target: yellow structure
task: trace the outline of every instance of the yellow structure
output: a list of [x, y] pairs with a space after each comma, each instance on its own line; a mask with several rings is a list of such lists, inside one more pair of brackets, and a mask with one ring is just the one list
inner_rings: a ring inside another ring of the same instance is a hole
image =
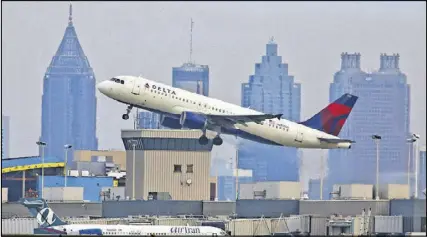
[[6, 168], [2, 168], [2, 173], [16, 172], [20, 171], [36, 169], [45, 168], [53, 168], [64, 167], [66, 163], [62, 162], [56, 162], [54, 163], [35, 164], [34, 164], [19, 166], [15, 166]]

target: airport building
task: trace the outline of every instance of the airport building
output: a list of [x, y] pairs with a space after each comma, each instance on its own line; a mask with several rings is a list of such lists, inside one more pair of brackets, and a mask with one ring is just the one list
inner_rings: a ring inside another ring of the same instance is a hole
[[[144, 200], [153, 199], [157, 200], [161, 199], [184, 200], [210, 200], [216, 197], [210, 193], [215, 191], [215, 184], [211, 183], [213, 179], [210, 177], [211, 151], [213, 146], [212, 140], [206, 145], [200, 145], [198, 139], [203, 133], [199, 130], [161, 130], [153, 129], [151, 130], [122, 130], [122, 138], [126, 151], [127, 170], [126, 175], [126, 198]], [[208, 131], [207, 135], [211, 140], [215, 134]]]
[[96, 135], [96, 108], [97, 102], [95, 94], [96, 91], [95, 86], [96, 81], [94, 73], [78, 39], [76, 31], [74, 27], [72, 16], [72, 7], [70, 3], [68, 24], [61, 42], [47, 69], [43, 81], [42, 110], [42, 128], [40, 140], [46, 144], [43, 148], [45, 156], [64, 157], [64, 145], [69, 144], [73, 146], [69, 151], [70, 158], [75, 150], [97, 150], [98, 142]]
[[[82, 172], [78, 173], [74, 173], [72, 167], [67, 178], [67, 185], [65, 185], [64, 169], [65, 163], [62, 158], [52, 157], [37, 157], [23, 157], [2, 159], [2, 191], [5, 191], [4, 199], [10, 202], [14, 202], [23, 197], [43, 197], [50, 200], [51, 196], [47, 193], [55, 193], [55, 201], [83, 201], [96, 202], [101, 200], [102, 192], [112, 188], [115, 192], [114, 185], [114, 177], [106, 177], [105, 173], [95, 174], [88, 168], [84, 169], [87, 173]], [[42, 186], [42, 167], [44, 170], [44, 194], [41, 193]], [[75, 187], [81, 187], [76, 191]]]
[[[292, 121], [300, 121], [301, 97], [301, 84], [295, 82], [294, 77], [288, 74], [288, 64], [282, 62], [282, 57], [278, 55], [278, 46], [272, 39], [266, 46], [266, 55], [262, 56], [262, 62], [255, 65], [255, 73], [249, 77], [249, 83], [242, 83], [242, 106], [251, 108], [265, 113], [278, 114], [283, 114], [283, 117]], [[267, 145], [245, 140], [242, 140], [239, 149], [239, 168], [253, 170], [253, 181], [295, 181], [299, 180], [299, 161], [298, 152], [296, 148]]]
[[125, 151], [117, 150], [99, 150], [95, 151], [87, 150], [75, 150], [74, 155], [73, 164], [69, 164], [77, 168], [70, 168], [70, 170], [73, 169], [81, 170], [85, 167], [89, 167], [98, 163], [103, 167], [103, 174], [107, 173], [111, 170], [116, 171], [126, 171], [126, 155]]
[[377, 72], [367, 73], [361, 70], [360, 54], [354, 54], [342, 53], [341, 58], [341, 69], [334, 75], [334, 81], [330, 86], [330, 102], [334, 101], [344, 93], [350, 93], [360, 97], [340, 133], [340, 137], [347, 138], [357, 141], [350, 150], [330, 150], [328, 162], [329, 173], [327, 178], [328, 184], [324, 186], [330, 193], [333, 184], [347, 184], [351, 183], [370, 184], [376, 184], [376, 145], [371, 136], [378, 133], [381, 137], [379, 148], [380, 171], [379, 178], [381, 184], [407, 184], [407, 176], [408, 146], [406, 142], [409, 132], [409, 107], [410, 89], [406, 79], [406, 75], [399, 70], [399, 55], [380, 55], [380, 68]]

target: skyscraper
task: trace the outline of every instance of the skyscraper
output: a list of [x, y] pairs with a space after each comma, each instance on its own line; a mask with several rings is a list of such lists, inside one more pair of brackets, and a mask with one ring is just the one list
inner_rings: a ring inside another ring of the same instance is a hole
[[2, 114], [2, 138], [1, 136], [2, 141], [1, 150], [2, 154], [1, 158], [8, 158], [9, 156], [9, 135], [10, 123], [9, 125], [10, 120], [9, 116], [6, 116]]
[[[294, 77], [288, 74], [288, 64], [282, 63], [282, 57], [278, 55], [278, 46], [272, 39], [266, 46], [266, 55], [262, 56], [262, 62], [255, 65], [255, 73], [249, 77], [249, 83], [242, 83], [242, 106], [266, 113], [279, 114], [283, 114], [284, 118], [294, 121], [300, 121], [301, 84], [294, 82]], [[242, 140], [239, 150], [239, 168], [253, 170], [253, 177], [254, 181], [295, 181], [299, 180], [299, 164], [297, 148], [271, 146], [246, 140]]]
[[95, 76], [87, 58], [83, 51], [74, 28], [72, 18], [72, 7], [70, 3], [69, 21], [64, 36], [56, 53], [53, 57], [44, 77], [42, 104], [42, 133], [40, 139], [47, 144], [45, 151], [46, 156], [64, 157], [64, 144], [71, 144], [75, 150], [97, 150], [98, 144], [96, 136], [96, 115]]
[[138, 113], [138, 118], [137, 129], [159, 129], [161, 128], [160, 123], [160, 114], [151, 112], [149, 111], [143, 111]]
[[339, 137], [352, 139], [356, 141], [351, 150], [330, 150], [328, 164], [329, 168], [327, 188], [331, 189], [333, 184], [342, 184], [353, 183], [376, 184], [376, 146], [371, 137], [374, 133], [382, 136], [380, 143], [379, 179], [381, 183], [390, 183], [403, 184], [407, 183], [406, 173], [408, 148], [406, 141], [409, 131], [409, 107], [410, 89], [405, 76], [399, 69], [399, 55], [388, 56], [383, 53], [380, 57], [380, 68], [377, 72], [367, 73], [361, 70], [360, 63], [360, 54], [354, 54], [342, 53], [341, 58], [341, 70], [335, 73], [334, 80], [330, 87], [330, 101], [332, 102], [344, 93], [349, 93], [360, 96], [341, 132]]
[[[192, 39], [193, 25], [194, 23], [191, 19], [190, 44], [190, 54], [189, 61], [185, 63], [180, 67], [172, 67], [172, 86], [178, 88], [186, 90], [194, 93], [201, 94], [205, 96], [209, 96], [209, 67], [206, 65], [201, 65], [197, 64], [192, 61]], [[153, 124], [159, 124], [160, 116], [155, 114], [151, 112], [141, 112], [139, 116], [140, 120], [139, 128], [153, 128]], [[140, 122], [143, 117], [143, 123]]]
[[190, 63], [185, 63], [180, 67], [174, 67], [172, 73], [172, 82], [174, 87], [180, 88], [194, 93], [201, 94], [207, 96], [209, 95], [209, 67], [206, 65], [199, 65], [194, 63], [188, 62]]
[[419, 158], [419, 179], [418, 177], [419, 183], [419, 189], [418, 187], [419, 192], [418, 197], [421, 198], [426, 198], [425, 194], [422, 193], [426, 188], [426, 146], [424, 146], [420, 149]]

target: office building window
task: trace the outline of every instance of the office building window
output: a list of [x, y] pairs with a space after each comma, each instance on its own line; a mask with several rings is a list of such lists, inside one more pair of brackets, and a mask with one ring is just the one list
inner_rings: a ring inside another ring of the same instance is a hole
[[174, 172], [181, 172], [181, 165], [174, 165]]
[[188, 166], [187, 164], [187, 168], [186, 172], [189, 173], [193, 173], [193, 164], [189, 164]]

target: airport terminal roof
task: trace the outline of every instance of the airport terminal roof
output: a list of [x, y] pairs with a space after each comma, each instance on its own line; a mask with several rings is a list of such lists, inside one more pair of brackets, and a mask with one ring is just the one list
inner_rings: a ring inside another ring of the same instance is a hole
[[[39, 156], [33, 156], [29, 157], [24, 157], [10, 158], [2, 159], [2, 169], [5, 168], [20, 166], [36, 164], [38, 164], [42, 163], [42, 158]], [[63, 159], [55, 157], [44, 157], [44, 163], [52, 163], [63, 162]]]

